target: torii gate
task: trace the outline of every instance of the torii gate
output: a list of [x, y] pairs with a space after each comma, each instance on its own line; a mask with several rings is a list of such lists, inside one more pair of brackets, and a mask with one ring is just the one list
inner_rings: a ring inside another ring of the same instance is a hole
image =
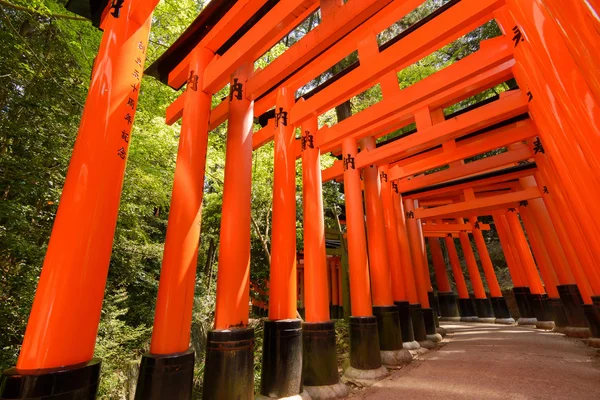
[[[600, 339], [600, 270], [593, 256], [600, 248], [599, 221], [593, 212], [600, 189], [598, 154], [600, 102], [598, 20], [594, 2], [547, 0], [453, 0], [380, 47], [375, 36], [411, 12], [423, 0], [212, 0], [186, 32], [147, 71], [175, 89], [187, 88], [167, 111], [167, 123], [183, 122], [150, 352], [142, 358], [136, 398], [191, 398], [194, 357], [189, 344], [208, 131], [228, 120], [228, 128], [219, 261], [215, 329], [209, 333], [206, 353], [204, 399], [253, 399], [253, 330], [248, 328], [251, 164], [252, 150], [274, 139], [275, 155], [272, 252], [268, 319], [264, 321], [263, 363], [260, 393], [263, 398], [344, 396], [347, 390], [337, 374], [334, 324], [330, 320], [321, 181], [344, 179], [352, 315], [350, 319], [350, 365], [345, 378], [368, 384], [387, 374], [387, 367], [411, 361], [410, 348], [433, 346], [440, 340], [424, 241], [427, 236], [434, 263], [442, 317], [509, 320], [511, 316], [500, 292], [477, 217], [492, 214], [507, 259], [524, 322], [560, 322], [568, 330]], [[71, 0], [69, 7], [94, 21], [104, 32], [86, 107], [17, 367], [2, 374], [1, 398], [34, 398], [66, 395], [95, 398], [101, 361], [92, 359], [129, 142], [153, 10], [158, 1], [124, 0]], [[504, 35], [482, 43], [480, 51], [401, 91], [396, 73], [492, 19], [498, 22]], [[295, 159], [303, 159], [305, 323], [296, 318]], [[318, 116], [376, 84], [380, 84], [384, 100], [331, 127], [318, 127]], [[319, 8], [323, 21], [263, 70], [254, 70], [253, 62]], [[520, 87], [450, 117], [442, 109], [513, 78]], [[360, 61], [297, 100], [296, 91], [357, 49]], [[458, 308], [443, 262], [439, 233], [443, 233], [459, 295]], [[454, 235], [460, 238], [475, 296], [472, 304], [454, 244]], [[415, 122], [417, 132], [377, 146], [377, 138]], [[321, 151], [342, 155], [342, 160], [322, 173], [319, 162]], [[474, 237], [491, 295], [486, 295], [468, 234]], [[211, 111], [211, 96], [230, 84], [230, 95]], [[467, 163], [463, 160], [500, 148], [507, 152]], [[524, 222], [543, 281], [539, 275], [517, 213]], [[265, 124], [253, 135], [254, 117]], [[302, 138], [295, 138], [296, 127], [302, 127]], [[444, 171], [422, 174], [449, 164]]]

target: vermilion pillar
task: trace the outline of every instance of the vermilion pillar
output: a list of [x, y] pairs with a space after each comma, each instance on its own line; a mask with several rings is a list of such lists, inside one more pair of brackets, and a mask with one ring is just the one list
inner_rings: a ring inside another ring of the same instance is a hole
[[123, 5], [118, 18], [107, 13], [103, 22], [104, 33], [94, 65], [90, 87], [43, 266], [16, 369], [5, 371], [0, 381], [0, 397], [4, 398], [4, 391], [15, 379], [21, 390], [18, 395], [28, 396], [33, 392], [40, 397], [63, 394], [60, 388], [43, 384], [54, 379], [55, 371], [43, 370], [61, 367], [62, 380], [70, 381], [67, 391], [76, 392], [83, 397], [94, 397], [99, 379], [100, 360], [92, 361], [101, 311], [129, 146], [146, 55], [146, 49], [151, 22], [151, 13], [157, 1], [150, 2], [141, 10], [141, 1], [130, 1]]
[[369, 276], [369, 267], [366, 250], [366, 240], [364, 218], [360, 172], [355, 168], [355, 157], [358, 152], [356, 141], [352, 139], [346, 139], [342, 142], [344, 162], [344, 187], [349, 260], [350, 284], [352, 315], [356, 317], [372, 316], [371, 297], [371, 284]]
[[[339, 261], [338, 257], [326, 258], [325, 233], [320, 156], [320, 150], [316, 144], [315, 136], [318, 130], [317, 116], [312, 116], [303, 125], [301, 141], [302, 153], [304, 249], [304, 268], [306, 321], [303, 325], [303, 370], [304, 388], [312, 397], [318, 397], [318, 393], [326, 386], [336, 388], [332, 391], [344, 396], [347, 392], [347, 388], [339, 382], [338, 376], [335, 328], [334, 322], [330, 320], [330, 314], [337, 316], [339, 302], [337, 265]], [[329, 288], [331, 292], [331, 314], [328, 300]]]
[[402, 301], [406, 300], [406, 292], [402, 275], [401, 258], [401, 251], [398, 239], [398, 228], [395, 215], [394, 200], [392, 194], [392, 186], [388, 179], [388, 166], [380, 167], [381, 191], [381, 197], [383, 206], [385, 233], [385, 240], [388, 258], [388, 263], [391, 276], [392, 290], [392, 294], [394, 301]]
[[269, 317], [272, 320], [292, 319], [296, 318], [296, 219], [296, 199], [294, 143], [295, 138], [294, 128], [289, 122], [289, 111], [294, 102], [293, 93], [286, 88], [279, 88], [277, 95], [276, 109], [275, 148], [274, 181], [273, 188], [273, 219], [270, 282]]
[[[217, 281], [215, 317], [215, 329], [208, 332], [204, 380], [211, 383], [203, 386], [203, 398], [208, 399], [225, 398], [250, 399], [254, 389], [254, 367], [253, 363], [254, 329], [248, 327], [248, 309], [250, 282], [250, 270], [252, 147], [254, 102], [247, 98], [246, 89], [248, 79], [252, 72], [252, 64], [244, 64], [231, 76], [230, 91], [228, 98], [229, 109], [224, 180]], [[231, 386], [231, 376], [235, 376], [236, 384]]]
[[[327, 297], [328, 288], [325, 240], [325, 233], [320, 156], [320, 151], [315, 142], [315, 135], [318, 129], [317, 117], [312, 117], [303, 125], [302, 140], [303, 213], [304, 237], [304, 270], [306, 297], [306, 322], [322, 322], [330, 319]], [[337, 284], [334, 284], [332, 275], [332, 293], [337, 291]], [[335, 267], [332, 263], [333, 270], [335, 273]]]
[[441, 317], [447, 320], [460, 320], [460, 315], [456, 296], [451, 288], [446, 266], [446, 263], [440, 242], [438, 238], [429, 237], [428, 240], [432, 256], [432, 260], [434, 265], [436, 281], [438, 290], [437, 297], [439, 305], [439, 313]]
[[430, 237], [428, 240], [430, 251], [431, 249], [433, 263], [435, 271], [435, 275], [438, 291], [443, 292], [450, 292], [451, 290], [449, 281], [446, 269], [446, 266], [442, 250], [440, 244], [439, 239]]
[[269, 289], [269, 320], [265, 321], [264, 330], [261, 388], [260, 393], [264, 396], [280, 398], [298, 395], [302, 392], [302, 363], [297, 362], [302, 356], [302, 329], [301, 320], [296, 319], [297, 311], [296, 231], [296, 199], [295, 136], [294, 127], [290, 121], [290, 111], [294, 103], [294, 92], [285, 87], [277, 88], [275, 116], [274, 151], [273, 210], [272, 220], [270, 284]]
[[[481, 322], [495, 322], [495, 317], [491, 301], [487, 298], [479, 270], [468, 233], [462, 230], [459, 234], [459, 238], [463, 252], [469, 275], [475, 296], [475, 306], [477, 316]], [[463, 219], [459, 218], [458, 223], [464, 223]]]
[[448, 254], [450, 261], [458, 294], [460, 299], [468, 299], [469, 295], [463, 272], [455, 245], [454, 239], [451, 234], [448, 234], [445, 240], [446, 247], [448, 251]]
[[226, 159], [223, 192], [223, 201], [220, 234], [220, 247], [218, 265], [215, 318], [215, 330], [224, 330], [233, 327], [246, 327], [248, 323], [248, 311], [250, 264], [250, 230], [252, 162], [252, 143], [254, 103], [246, 97], [246, 83], [252, 71], [251, 65], [245, 64], [232, 77], [230, 84], [228, 129], [227, 134]]
[[350, 367], [346, 369], [345, 376], [352, 379], [361, 375], [361, 370], [368, 370], [377, 371], [376, 376], [385, 376], [388, 372], [382, 367], [377, 326], [377, 319], [372, 315], [371, 296], [371, 284], [369, 276], [369, 267], [366, 250], [366, 241], [360, 172], [356, 167], [355, 159], [358, 152], [356, 140], [347, 137], [342, 143], [342, 147], [344, 171], [344, 188], [348, 245], [350, 286], [352, 317], [350, 317]]
[[427, 285], [424, 271], [421, 242], [420, 238], [418, 225], [420, 220], [415, 219], [414, 213], [415, 209], [414, 204], [414, 200], [410, 199], [404, 199], [404, 205], [407, 229], [411, 255], [416, 283], [418, 299], [423, 308], [429, 308], [429, 302], [427, 294]]
[[398, 193], [396, 185], [392, 195], [397, 225], [398, 239], [401, 258], [401, 268], [405, 291], [406, 293], [406, 299], [412, 304], [419, 304], [419, 299], [417, 294], [416, 281], [412, 261], [410, 245], [407, 231], [406, 220], [406, 215], [404, 209], [404, 203], [401, 196]]
[[409, 241], [407, 231], [403, 200], [398, 191], [398, 187], [397, 182], [393, 182], [391, 199], [393, 203], [394, 215], [397, 228], [397, 242], [399, 246], [400, 258], [401, 277], [406, 297], [401, 301], [395, 302], [398, 307], [401, 324], [402, 334], [405, 349], [414, 349], [420, 347], [418, 342], [426, 339], [426, 334], [422, 312], [418, 312], [420, 306], [417, 291]]
[[[363, 169], [365, 206], [366, 210], [370, 271], [372, 291], [373, 312], [377, 319], [379, 340], [383, 365], [399, 365], [413, 359], [408, 350], [403, 348], [402, 335], [398, 309], [394, 302], [392, 291], [392, 275], [389, 267], [386, 239], [385, 215], [381, 197], [381, 180], [387, 180], [386, 175], [380, 176], [377, 166], [372, 165]], [[372, 151], [377, 147], [374, 137], [366, 137], [361, 142], [363, 151]]]
[[187, 88], [175, 176], [160, 280], [150, 352], [154, 354], [170, 354], [188, 351], [189, 345], [199, 237], [200, 233], [201, 209], [204, 185], [204, 175], [208, 135], [208, 121], [211, 103], [211, 96], [201, 90], [203, 70], [213, 56], [208, 50], [201, 49], [193, 53], [190, 65], [190, 73], [193, 78]]
[[528, 243], [523, 231], [521, 224], [517, 215], [516, 210], [509, 210], [505, 215], [515, 242], [517, 253], [523, 264], [523, 272], [530, 288], [532, 294], [544, 294], [544, 289], [536, 268]]
[[[206, 49], [198, 49], [193, 52], [190, 58], [189, 73], [190, 78], [186, 89], [181, 131], [163, 259], [150, 350], [150, 354], [144, 356], [142, 360], [136, 393], [136, 397], [140, 399], [158, 395], [171, 397], [190, 392], [192, 388], [194, 353], [189, 349], [199, 240], [200, 236], [201, 213], [204, 185], [204, 175], [207, 149], [209, 116], [211, 104], [211, 96], [201, 90], [205, 67], [214, 55]], [[172, 356], [177, 363], [179, 374], [166, 375], [154, 373], [154, 364]], [[164, 379], [172, 384], [162, 386]]]
[[514, 287], [528, 287], [527, 280], [523, 274], [521, 265], [519, 261], [519, 256], [516, 249], [508, 223], [504, 214], [497, 211], [493, 213], [494, 224], [496, 228], [511, 277]]
[[413, 326], [416, 340], [420, 342], [421, 346], [429, 346], [422, 340], [422, 334], [419, 332], [421, 323], [420, 318], [417, 314], [422, 314], [422, 324], [424, 325], [426, 338], [436, 342], [441, 341], [441, 336], [437, 335], [436, 328], [436, 318], [430, 305], [428, 293], [429, 286], [429, 282], [428, 278], [429, 272], [427, 267], [424, 263], [423, 250], [423, 242], [420, 228], [421, 220], [415, 218], [415, 201], [412, 199], [404, 199], [404, 205], [408, 237], [410, 245], [410, 250], [417, 290], [420, 307], [414, 309], [413, 322]]
[[491, 296], [495, 298], [502, 297], [502, 294], [491, 259], [490, 258], [486, 243], [479, 225], [478, 219], [475, 216], [468, 219], [473, 225], [473, 236], [486, 279]]
[[[391, 277], [388, 261], [383, 209], [380, 194], [380, 186], [378, 170], [376, 166], [369, 166], [363, 170], [365, 206], [367, 222], [368, 250], [372, 292], [372, 300], [374, 306], [384, 306], [393, 304]], [[361, 140], [361, 146], [363, 150], [371, 150], [375, 149], [375, 140], [372, 136]]]

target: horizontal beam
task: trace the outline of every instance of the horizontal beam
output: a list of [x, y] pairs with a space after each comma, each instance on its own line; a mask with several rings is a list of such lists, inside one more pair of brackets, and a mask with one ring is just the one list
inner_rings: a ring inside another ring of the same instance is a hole
[[333, 151], [341, 147], [341, 142], [344, 138], [352, 137], [358, 140], [366, 136], [379, 136], [385, 134], [409, 124], [414, 121], [414, 113], [427, 106], [433, 109], [448, 106], [510, 79], [514, 62], [512, 58], [512, 48], [503, 37], [482, 42], [481, 50], [416, 83], [392, 96], [386, 98], [374, 105], [331, 127], [328, 132], [317, 132], [317, 143], [323, 152]]
[[518, 207], [519, 202], [534, 199], [541, 197], [541, 191], [536, 187], [531, 187], [524, 190], [483, 198], [478, 198], [474, 200], [433, 208], [427, 209], [417, 209], [414, 214], [417, 219], [459, 216], [467, 214], [480, 214], [485, 211], [490, 211], [502, 208]]
[[[464, 224], [423, 224], [423, 232], [426, 233], [430, 232], [447, 233], [451, 233], [463, 231], [471, 231], [474, 229], [473, 224], [469, 223]], [[490, 224], [479, 224], [479, 229], [483, 231], [490, 230]]]
[[298, 104], [291, 109], [290, 117], [292, 124], [298, 125], [312, 113], [322, 114], [372, 86], [382, 77], [388, 73], [400, 70], [410, 65], [476, 28], [491, 19], [492, 13], [504, 4], [504, 0], [463, 0], [426, 24], [378, 54], [361, 62], [361, 66], [309, 99], [303, 104]]
[[[477, 137], [478, 139], [467, 144], [458, 146], [452, 150], [400, 167], [400, 166], [393, 167], [389, 172], [388, 177], [391, 180], [395, 180], [416, 175], [454, 162], [459, 161], [497, 149], [502, 148], [508, 145], [526, 140], [536, 135], [536, 131], [532, 121], [524, 120], [495, 130]], [[525, 153], [532, 155], [530, 151]]]
[[469, 182], [462, 182], [463, 178], [455, 183], [451, 182], [440, 184], [440, 188], [433, 187], [428, 191], [426, 187], [421, 191], [403, 193], [404, 198], [412, 198], [421, 200], [441, 197], [446, 198], [458, 195], [460, 197], [465, 189], [473, 188], [478, 193], [484, 190], [492, 191], [495, 190], [502, 190], [508, 188], [512, 188], [511, 182], [527, 176], [531, 176], [537, 172], [537, 166], [533, 163], [530, 168], [518, 168], [513, 172], [494, 171], [499, 174], [490, 174], [494, 176], [478, 178], [478, 176], [472, 177], [474, 179], [463, 179]]
[[231, 75], [240, 65], [246, 62], [253, 63], [260, 56], [259, 52], [263, 50], [265, 44], [271, 40], [277, 40], [283, 38], [291, 29], [290, 24], [317, 4], [317, 0], [281, 0], [224, 54], [210, 63], [205, 71], [202, 90], [207, 93], [215, 93], [228, 83]]
[[499, 168], [513, 165], [519, 161], [526, 160], [532, 157], [533, 153], [528, 148], [524, 147], [518, 150], [510, 151], [475, 161], [459, 166], [455, 166], [448, 169], [427, 175], [422, 175], [409, 180], [399, 180], [397, 189], [401, 192], [407, 192], [425, 188], [425, 187], [485, 172]]

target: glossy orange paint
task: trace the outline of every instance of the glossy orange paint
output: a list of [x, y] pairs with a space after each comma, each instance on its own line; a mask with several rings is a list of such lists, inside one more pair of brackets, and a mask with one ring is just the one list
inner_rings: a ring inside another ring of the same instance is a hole
[[[560, 284], [573, 284], [575, 281], [568, 262], [560, 242], [545, 205], [543, 198], [530, 200], [527, 209], [531, 222], [535, 227], [539, 235], [539, 240], [546, 248], [554, 270]], [[535, 178], [532, 176], [520, 179], [521, 187], [525, 188], [527, 187], [538, 186]]]
[[394, 206], [394, 200], [392, 194], [392, 185], [387, 176], [388, 170], [387, 166], [379, 169], [379, 174], [381, 182], [381, 196], [384, 216], [385, 234], [385, 242], [387, 250], [389, 268], [391, 273], [392, 293], [394, 301], [399, 301], [406, 300], [406, 293], [403, 280], [402, 271], [401, 251], [398, 240], [398, 226]]
[[518, 260], [519, 255], [516, 252], [506, 219], [503, 214], [498, 211], [492, 212], [495, 227], [498, 235], [512, 281], [514, 287], [529, 287], [521, 270], [521, 266]]
[[[463, 256], [466, 264], [473, 291], [477, 299], [486, 299], [486, 294], [480, 274], [472, 247], [470, 239], [466, 232], [459, 232], [459, 238], [463, 252]], [[462, 221], [459, 219], [459, 223]]]
[[[367, 240], [372, 292], [373, 305], [378, 306], [393, 305], [392, 284], [392, 279], [389, 266], [386, 242], [386, 232], [384, 222], [384, 212], [381, 199], [380, 190], [380, 178], [377, 166], [369, 166], [363, 170], [364, 192], [368, 240]], [[375, 139], [371, 137], [361, 140], [361, 152], [372, 151], [376, 147]]]
[[[304, 258], [304, 274], [306, 285], [306, 299], [305, 310], [307, 322], [321, 322], [330, 320], [329, 305], [327, 301], [327, 275], [324, 216], [322, 188], [320, 158], [320, 151], [315, 142], [315, 135], [318, 129], [318, 118], [314, 117], [307, 120], [302, 128], [302, 170], [303, 192]], [[337, 304], [337, 274], [334, 259], [331, 261], [331, 284], [333, 304]]]
[[104, 32], [93, 70], [90, 88], [47, 250], [17, 365], [20, 370], [34, 370], [78, 364], [91, 360], [93, 356], [117, 218], [131, 132], [142, 77], [151, 22], [150, 9], [145, 15], [135, 14], [142, 1], [126, 2], [121, 11], [121, 18], [106, 17], [103, 24]]
[[154, 354], [170, 354], [186, 351], [189, 347], [199, 239], [201, 227], [201, 212], [204, 184], [204, 176], [208, 137], [208, 119], [212, 97], [200, 90], [201, 76], [204, 68], [213, 56], [212, 52], [197, 50], [190, 62], [190, 75], [198, 75], [198, 84], [191, 82], [187, 89], [182, 125], [166, 239], [158, 293], [150, 352]]
[[294, 93], [284, 87], [280, 87], [277, 94], [274, 159], [273, 205], [271, 249], [270, 287], [269, 310], [269, 320], [295, 319], [297, 310], [296, 297], [297, 284], [296, 279], [296, 173], [294, 151], [295, 134], [294, 128], [289, 119], [289, 111], [294, 102]]
[[[472, 232], [486, 280], [491, 297], [502, 297], [502, 293], [498, 282], [494, 267], [490, 257], [486, 243], [481, 230], [476, 226]], [[468, 219], [473, 222], [477, 221], [477, 217], [473, 216]]]
[[423, 260], [421, 242], [418, 225], [420, 224], [420, 220], [415, 218], [415, 205], [413, 199], [408, 198], [403, 200], [406, 220], [406, 226], [412, 262], [412, 266], [414, 271], [414, 278], [419, 302], [423, 308], [430, 308], [428, 297], [428, 293], [427, 280], [425, 276], [425, 267], [423, 264]]
[[396, 188], [398, 187], [392, 184], [392, 200], [394, 208], [395, 219], [397, 226], [397, 234], [401, 259], [400, 267], [401, 265], [402, 280], [404, 284], [404, 288], [406, 295], [405, 300], [408, 300], [410, 304], [416, 304], [419, 302], [417, 292], [410, 247], [407, 231], [405, 215], [403, 201]]
[[600, 101], [600, 78], [597, 72], [597, 67], [600, 62], [600, 43], [598, 40], [598, 33], [600, 30], [600, 19], [598, 16], [598, 10], [593, 10], [585, 0], [566, 2], [563, 0], [543, 0], [543, 3], [548, 10], [550, 15], [556, 20], [558, 28], [572, 57], [579, 68], [590, 88], [594, 93], [596, 101]]
[[451, 266], [453, 273], [455, 283], [457, 288], [458, 296], [461, 299], [469, 299], [469, 293], [467, 288], [466, 283], [460, 262], [453, 237], [446, 235], [445, 242], [449, 257]]
[[369, 267], [366, 249], [366, 241], [362, 195], [360, 172], [355, 166], [355, 158], [358, 152], [357, 142], [353, 139], [348, 139], [343, 141], [343, 150], [345, 167], [344, 178], [344, 189], [346, 212], [346, 219], [348, 246], [350, 289], [352, 316], [372, 316], [371, 285], [369, 275]]
[[519, 213], [523, 222], [531, 248], [535, 257], [538, 268], [544, 284], [544, 287], [549, 297], [556, 299], [560, 297], [557, 288], [558, 282], [548, 250], [541, 237], [539, 230], [532, 220], [528, 206], [519, 207]]
[[[248, 309], [250, 266], [251, 202], [253, 111], [254, 102], [248, 99], [246, 88], [248, 79], [252, 72], [252, 64], [244, 64], [233, 75], [230, 83], [229, 108], [229, 119], [227, 135], [226, 158], [223, 192], [223, 201], [220, 231], [220, 249], [235, 249], [235, 251], [219, 251], [215, 317], [215, 329], [222, 330], [234, 327], [246, 327], [248, 323]], [[237, 93], [234, 89], [240, 89]]]
[[450, 292], [451, 289], [446, 269], [446, 265], [440, 243], [438, 238], [428, 238], [429, 247], [431, 251], [435, 273], [437, 288], [439, 292]]
[[535, 264], [530, 248], [524, 233], [518, 216], [516, 211], [509, 210], [505, 215], [512, 234], [514, 239], [517, 254], [521, 260], [522, 270], [532, 294], [544, 294], [544, 289]]

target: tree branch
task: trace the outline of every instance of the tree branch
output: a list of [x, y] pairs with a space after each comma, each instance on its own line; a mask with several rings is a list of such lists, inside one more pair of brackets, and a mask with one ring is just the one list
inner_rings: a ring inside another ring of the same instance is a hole
[[37, 15], [49, 18], [58, 19], [62, 19], [82, 21], [88, 21], [88, 19], [84, 17], [72, 15], [58, 14], [52, 14], [48, 15], [36, 10], [31, 9], [27, 7], [17, 5], [5, 0], [0, 0], [0, 5], [1, 5], [21, 11], [29, 12]]

